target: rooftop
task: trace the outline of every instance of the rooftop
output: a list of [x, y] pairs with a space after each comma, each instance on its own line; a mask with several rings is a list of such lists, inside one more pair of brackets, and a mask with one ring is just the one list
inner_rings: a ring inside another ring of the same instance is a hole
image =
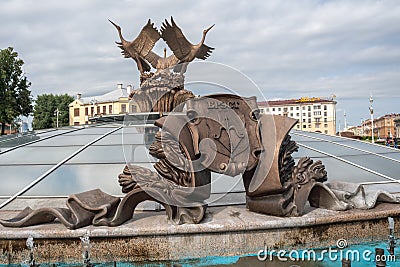
[[327, 98], [311, 97], [313, 98], [307, 97], [303, 97], [299, 99], [275, 100], [258, 102], [259, 107], [260, 106], [273, 106], [292, 105], [306, 104], [319, 103], [337, 103], [332, 99], [334, 98]]
[[125, 89], [122, 85], [123, 84], [118, 84], [118, 88], [114, 90], [105, 94], [96, 96], [82, 97], [78, 96], [77, 100], [78, 100], [84, 104], [90, 104], [94, 101], [98, 103], [110, 102], [117, 101], [121, 98], [128, 98], [129, 94], [132, 89], [132, 85], [128, 85]]

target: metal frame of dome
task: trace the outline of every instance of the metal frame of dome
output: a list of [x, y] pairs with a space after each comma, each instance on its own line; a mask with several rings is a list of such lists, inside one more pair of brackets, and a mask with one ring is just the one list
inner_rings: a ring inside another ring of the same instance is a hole
[[[99, 187], [109, 193], [116, 195], [121, 195], [117, 180], [118, 175], [127, 161], [133, 160], [137, 164], [152, 168], [153, 159], [148, 155], [147, 150], [135, 150], [140, 147], [145, 148], [143, 141], [145, 132], [139, 129], [146, 127], [155, 127], [151, 124], [131, 125], [114, 122], [115, 123], [94, 124], [83, 127], [69, 127], [40, 131], [5, 139], [0, 139], [0, 172], [4, 178], [11, 177], [13, 183], [8, 183], [0, 190], [0, 194], [5, 201], [0, 204], [1, 209], [19, 197], [43, 197], [66, 196], [70, 194]], [[290, 136], [299, 144], [299, 152], [293, 154], [295, 160], [303, 156], [308, 156], [315, 160], [322, 160], [328, 170], [328, 180], [352, 181], [394, 193], [400, 191], [400, 181], [398, 175], [400, 171], [400, 150], [385, 147], [347, 138], [293, 130]], [[240, 177], [228, 178], [223, 175], [213, 178], [211, 205], [240, 204], [245, 203], [244, 190]], [[128, 159], [126, 155], [134, 157]]]

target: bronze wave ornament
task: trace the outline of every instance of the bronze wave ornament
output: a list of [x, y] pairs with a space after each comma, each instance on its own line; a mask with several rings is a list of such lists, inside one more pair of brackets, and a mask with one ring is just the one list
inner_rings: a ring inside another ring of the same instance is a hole
[[[118, 182], [126, 195], [122, 198], [112, 196], [96, 189], [70, 196], [67, 200], [67, 208], [42, 208], [34, 210], [28, 207], [13, 218], [6, 220], [0, 220], [0, 224], [10, 227], [21, 227], [51, 222], [57, 219], [69, 229], [74, 229], [90, 225], [117, 226], [131, 220], [138, 204], [147, 200], [158, 202], [165, 208], [169, 221], [174, 224], [191, 223], [200, 223], [206, 214], [207, 202], [211, 193], [211, 173], [217, 173], [232, 177], [241, 176], [244, 184], [247, 208], [251, 211], [276, 216], [301, 216], [308, 201], [311, 206], [339, 210], [344, 210], [355, 207], [370, 208], [356, 203], [349, 203], [349, 196], [334, 190], [325, 184], [328, 176], [323, 163], [304, 156], [296, 163], [292, 156], [299, 148], [288, 133], [298, 121], [284, 116], [260, 114], [256, 97], [245, 97], [229, 94], [220, 94], [195, 97], [191, 92], [184, 89], [183, 76], [189, 62], [195, 58], [206, 59], [214, 49], [204, 45], [205, 36], [212, 26], [205, 30], [201, 42], [197, 45], [190, 44], [184, 36], [181, 30], [171, 17], [171, 23], [165, 21], [160, 33], [149, 20], [135, 40], [131, 42], [125, 40], [122, 36], [120, 27], [112, 22], [117, 29], [121, 40], [117, 44], [122, 50], [124, 56], [134, 59], [142, 76], [141, 87], [130, 96], [140, 103], [141, 111], [173, 112], [159, 118], [155, 123], [160, 129], [155, 136], [155, 140], [149, 148], [149, 153], [158, 160], [154, 165], [154, 171], [134, 164], [127, 164], [118, 178]], [[161, 57], [151, 51], [161, 36], [173, 51], [173, 55]], [[378, 199], [390, 202], [400, 202], [400, 200], [388, 194], [374, 195], [374, 204]], [[156, 69], [156, 73], [150, 73], [150, 65]], [[187, 65], [175, 68], [178, 63]], [[356, 189], [363, 194], [362, 188]], [[183, 112], [183, 104], [187, 108]]]

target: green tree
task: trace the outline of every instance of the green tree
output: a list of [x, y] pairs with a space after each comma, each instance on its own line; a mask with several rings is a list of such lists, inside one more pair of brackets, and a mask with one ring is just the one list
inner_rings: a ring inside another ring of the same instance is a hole
[[27, 89], [32, 85], [27, 79], [23, 72], [22, 67], [24, 63], [22, 59], [18, 58], [18, 53], [14, 51], [12, 47], [9, 47], [5, 49], [0, 49], [0, 113], [1, 135], [4, 135], [6, 123], [12, 123], [14, 119], [21, 115], [29, 115], [32, 111], [32, 104], [31, 91]]
[[67, 94], [58, 95], [50, 94], [41, 94], [43, 95], [38, 95], [36, 101], [35, 100], [33, 125], [34, 129], [40, 129], [56, 127], [57, 121], [56, 111], [58, 108], [59, 114], [58, 120], [59, 124], [59, 127], [69, 125], [69, 105], [74, 99], [73, 97]]

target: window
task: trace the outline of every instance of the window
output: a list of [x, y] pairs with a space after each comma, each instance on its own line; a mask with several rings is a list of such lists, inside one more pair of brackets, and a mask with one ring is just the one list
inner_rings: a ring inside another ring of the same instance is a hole
[[275, 111], [275, 108], [272, 108], [272, 111]]
[[324, 134], [328, 134], [328, 130], [323, 131], [326, 133]]
[[299, 107], [296, 107], [296, 110], [299, 110]]
[[306, 128], [306, 125], [303, 125], [303, 128]]
[[297, 118], [299, 115], [300, 117], [299, 113], [296, 113]]
[[311, 112], [308, 112], [308, 117], [311, 117]]
[[290, 107], [290, 110], [293, 110], [293, 107]]
[[324, 127], [327, 128], [328, 126], [328, 124], [324, 124]]
[[122, 104], [121, 107], [121, 113], [126, 113], [126, 104]]
[[326, 117], [327, 116], [327, 112], [324, 112], [324, 116]]
[[327, 110], [327, 105], [324, 105], [324, 110]]
[[100, 114], [100, 106], [97, 106], [97, 114]]
[[305, 106], [304, 107], [303, 105], [302, 110], [305, 110]]
[[266, 112], [269, 112], [269, 108], [266, 108]]
[[91, 114], [93, 117], [94, 111], [94, 107], [91, 107]]
[[136, 105], [132, 105], [131, 107], [132, 113], [136, 113], [137, 111], [137, 106]]
[[298, 130], [300, 127], [300, 125], [298, 123], [297, 126]]
[[308, 123], [311, 123], [311, 118], [308, 118]]
[[112, 114], [113, 109], [112, 111], [112, 105], [109, 105], [109, 114]]
[[306, 119], [303, 119], [303, 122], [306, 122]]
[[305, 117], [306, 115], [306, 113], [302, 113], [302, 116]]
[[75, 117], [79, 117], [79, 112], [80, 114], [79, 109], [80, 108], [74, 108], [74, 115]]
[[320, 118], [315, 118], [315, 122], [320, 122]]
[[324, 118], [324, 122], [327, 122], [327, 118]]
[[293, 113], [290, 113], [290, 117], [293, 117]]
[[79, 122], [74, 122], [74, 126], [79, 126], [80, 125]]
[[308, 106], [308, 111], [311, 111], [311, 106]]
[[318, 123], [316, 123], [315, 126], [315, 128], [320, 128], [320, 124]]
[[88, 107], [86, 107], [85, 110], [85, 116], [86, 116], [90, 115], [88, 113]]
[[320, 116], [321, 115], [321, 111], [314, 111], [314, 116]]
[[281, 108], [278, 108], [278, 111], [281, 111]]
[[103, 106], [102, 110], [103, 108], [103, 114], [106, 114], [106, 106]]
[[264, 113], [264, 109], [260, 109], [260, 113]]

